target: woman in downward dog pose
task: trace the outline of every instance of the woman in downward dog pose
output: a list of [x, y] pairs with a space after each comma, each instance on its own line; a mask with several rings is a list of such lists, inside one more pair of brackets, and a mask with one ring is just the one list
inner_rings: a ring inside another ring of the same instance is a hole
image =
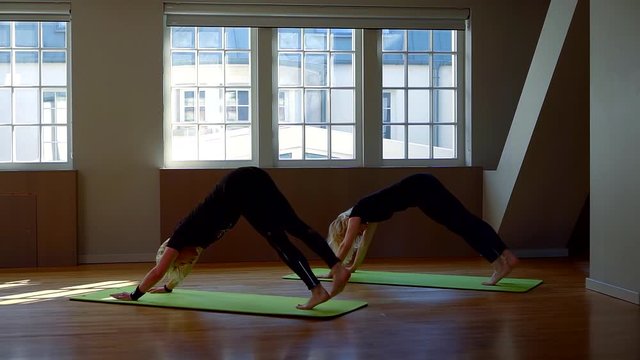
[[[328, 300], [342, 291], [351, 275], [336, 256], [320, 234], [311, 228], [298, 217], [286, 199], [266, 172], [256, 167], [246, 167], [234, 170], [223, 178], [214, 189], [177, 227], [172, 235], [159, 249], [155, 267], [150, 270], [132, 293], [125, 293], [112, 294], [112, 297], [122, 300], [136, 300], [147, 292], [159, 293], [172, 291], [187, 275], [198, 258], [202, 250], [221, 238], [230, 229], [235, 225], [241, 215], [259, 232], [276, 251], [284, 262], [303, 280], [311, 292], [311, 296], [306, 304], [299, 304], [297, 308], [307, 310]], [[290, 241], [286, 233], [299, 238], [325, 262], [331, 270], [334, 281], [331, 293], [327, 292], [310, 269], [307, 259]], [[167, 282], [157, 288], [153, 286], [167, 274]]]
[[484, 285], [494, 285], [508, 274], [518, 262], [518, 258], [509, 250], [491, 226], [467, 210], [459, 200], [445, 188], [437, 178], [430, 174], [413, 174], [397, 183], [376, 192], [361, 199], [350, 209], [342, 213], [331, 223], [327, 240], [330, 246], [351, 272], [355, 271], [363, 261], [376, 228], [377, 223], [391, 218], [393, 214], [411, 207], [417, 207], [429, 217], [460, 236], [475, 250], [491, 263], [494, 271]]

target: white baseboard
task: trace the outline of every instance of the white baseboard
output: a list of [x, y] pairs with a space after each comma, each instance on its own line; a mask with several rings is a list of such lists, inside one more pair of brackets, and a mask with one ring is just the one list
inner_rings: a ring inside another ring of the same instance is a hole
[[156, 253], [140, 253], [136, 254], [112, 254], [90, 255], [79, 255], [78, 259], [80, 264], [89, 264], [112, 263], [126, 263], [149, 262], [155, 262]]
[[547, 249], [511, 249], [512, 252], [517, 256], [521, 258], [538, 258], [561, 257], [567, 257], [569, 254], [569, 250], [566, 248], [549, 248]]
[[594, 291], [613, 297], [626, 301], [630, 302], [637, 305], [640, 305], [640, 293], [636, 291], [633, 291], [613, 285], [608, 284], [600, 281], [589, 278], [586, 278], [586, 282], [585, 284], [587, 289]]

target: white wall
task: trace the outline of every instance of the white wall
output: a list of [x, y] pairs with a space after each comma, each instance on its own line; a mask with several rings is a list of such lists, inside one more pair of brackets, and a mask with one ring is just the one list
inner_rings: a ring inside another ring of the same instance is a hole
[[640, 209], [640, 163], [638, 159], [640, 130], [640, 42], [637, 37], [640, 32], [640, 3], [636, 0], [591, 0], [591, 56], [591, 97], [590, 153], [591, 205], [590, 236], [591, 240], [590, 273], [586, 287], [639, 304], [640, 282], [640, 271], [637, 266], [640, 261], [640, 227], [637, 222]]

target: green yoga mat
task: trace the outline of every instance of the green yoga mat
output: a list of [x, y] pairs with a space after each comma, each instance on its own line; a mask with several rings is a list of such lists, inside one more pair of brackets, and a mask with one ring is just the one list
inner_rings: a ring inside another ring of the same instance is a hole
[[[532, 279], [504, 278], [495, 286], [482, 285], [482, 282], [487, 280], [489, 277], [451, 275], [408, 273], [358, 270], [352, 274], [349, 283], [355, 283], [389, 285], [442, 288], [508, 292], [527, 292], [542, 283], [542, 280]], [[328, 273], [327, 269], [312, 269], [316, 275]], [[300, 279], [296, 274], [292, 274], [282, 277], [285, 279]], [[329, 279], [320, 279], [323, 280], [332, 281]]]
[[124, 287], [126, 288], [101, 290], [96, 292], [71, 297], [70, 300], [97, 302], [116, 304], [146, 306], [164, 307], [210, 311], [239, 313], [261, 315], [304, 317], [325, 318], [338, 317], [368, 305], [362, 301], [333, 299], [318, 305], [312, 310], [298, 310], [295, 305], [307, 302], [308, 298], [253, 294], [218, 292], [181, 289], [176, 289], [170, 294], [157, 294], [147, 293], [137, 301], [122, 301], [109, 297], [111, 293], [128, 292], [134, 291], [134, 287]]

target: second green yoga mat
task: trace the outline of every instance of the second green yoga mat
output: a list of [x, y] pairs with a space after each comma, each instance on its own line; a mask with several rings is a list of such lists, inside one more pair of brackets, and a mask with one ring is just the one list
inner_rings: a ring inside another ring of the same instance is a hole
[[111, 298], [108, 294], [133, 291], [134, 287], [103, 290], [92, 293], [75, 296], [70, 300], [97, 302], [113, 304], [164, 307], [210, 311], [227, 312], [263, 315], [304, 317], [325, 318], [337, 317], [366, 306], [367, 302], [351, 300], [332, 299], [315, 307], [311, 310], [297, 310], [295, 305], [307, 302], [308, 298], [238, 293], [217, 292], [181, 289], [175, 289], [171, 294], [146, 294], [137, 301], [124, 301]]
[[[482, 282], [487, 280], [489, 277], [452, 275], [409, 273], [358, 270], [352, 274], [349, 282], [356, 283], [387, 285], [442, 288], [508, 292], [527, 292], [542, 283], [542, 280], [532, 279], [508, 278], [503, 278], [497, 285], [493, 286], [482, 285]], [[329, 271], [325, 269], [312, 269], [316, 275], [325, 274]], [[300, 279], [296, 274], [292, 274], [282, 277], [285, 279]], [[325, 280], [331, 281], [328, 279], [320, 279]]]

